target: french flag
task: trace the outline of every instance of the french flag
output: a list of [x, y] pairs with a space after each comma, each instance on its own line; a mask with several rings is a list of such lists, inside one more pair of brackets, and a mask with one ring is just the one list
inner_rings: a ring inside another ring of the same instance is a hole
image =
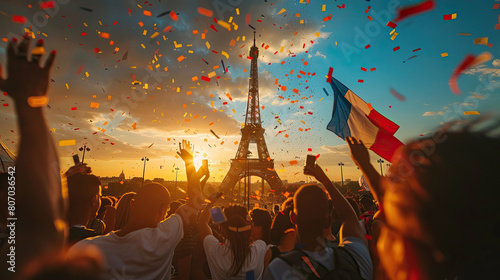
[[334, 102], [332, 119], [326, 128], [345, 140], [349, 136], [362, 140], [365, 146], [383, 158], [390, 162], [396, 149], [404, 144], [393, 135], [399, 128], [399, 126], [379, 113], [369, 104], [368, 104], [344, 85], [334, 78], [329, 76], [328, 80], [334, 92]]

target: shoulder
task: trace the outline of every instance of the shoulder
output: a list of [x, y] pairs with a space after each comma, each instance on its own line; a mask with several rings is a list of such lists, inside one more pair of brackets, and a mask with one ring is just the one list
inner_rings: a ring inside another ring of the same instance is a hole
[[212, 235], [208, 235], [204, 238], [203, 243], [203, 245], [206, 251], [208, 252], [213, 250], [219, 247], [222, 247], [218, 239], [216, 238]]

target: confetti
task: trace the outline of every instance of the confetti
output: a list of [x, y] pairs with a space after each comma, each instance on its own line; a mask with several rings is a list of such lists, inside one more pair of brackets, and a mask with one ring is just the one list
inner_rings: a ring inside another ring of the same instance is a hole
[[175, 21], [179, 20], [178, 19], [178, 18], [177, 14], [173, 11], [171, 11], [170, 14], [169, 14], [171, 18]]
[[480, 113], [476, 111], [464, 111], [464, 115], [480, 115]]
[[211, 11], [211, 10], [200, 7], [198, 7], [198, 13], [205, 16], [210, 17], [214, 16], [213, 15], [213, 11]]
[[397, 92], [397, 91], [392, 88], [390, 90], [391, 94], [401, 101], [405, 102], [404, 101], [407, 99], [402, 95]]
[[76, 140], [72, 139], [74, 140], [60, 140], [59, 142], [59, 146], [72, 146], [76, 145]]
[[493, 57], [490, 52], [485, 52], [483, 53], [476, 57], [476, 56], [470, 54], [465, 57], [462, 61], [455, 69], [449, 80], [450, 89], [451, 89], [453, 93], [457, 95], [461, 93], [457, 83], [458, 78], [461, 74], [463, 72], [469, 68], [473, 67], [488, 61], [492, 59]]
[[290, 165], [294, 165], [298, 164], [298, 161], [297, 160], [293, 160], [289, 162]]
[[54, 1], [47, 1], [43, 2], [40, 2], [40, 8], [43, 9], [47, 9], [54, 8], [55, 6]]
[[13, 15], [12, 17], [12, 21], [16, 23], [25, 24], [27, 21], [26, 17], [17, 15]]
[[29, 106], [35, 108], [42, 107], [47, 105], [49, 101], [49, 98], [46, 96], [30, 96], [32, 97], [28, 97], [28, 102]]
[[137, 126], [137, 124], [138, 123], [134, 122], [131, 127], [135, 130], [136, 130]]
[[443, 19], [446, 21], [454, 19], [456, 19], [457, 15], [456, 13], [453, 14], [443, 15]]
[[95, 102], [91, 102], [90, 107], [93, 108], [99, 108], [99, 103]]
[[414, 5], [410, 5], [402, 7], [403, 8], [398, 9], [396, 19], [394, 19], [395, 23], [403, 20], [409, 17], [424, 13], [434, 9], [435, 7], [435, 0], [426, 0]]
[[488, 37], [482, 37], [474, 39], [474, 44], [477, 45], [488, 45]]
[[448, 53], [441, 53], [442, 58], [443, 57], [447, 57], [448, 55]]
[[220, 138], [212, 129], [210, 131], [217, 139], [221, 139]]
[[278, 16], [280, 14], [286, 12], [286, 9], [282, 8], [280, 12], [277, 13]]

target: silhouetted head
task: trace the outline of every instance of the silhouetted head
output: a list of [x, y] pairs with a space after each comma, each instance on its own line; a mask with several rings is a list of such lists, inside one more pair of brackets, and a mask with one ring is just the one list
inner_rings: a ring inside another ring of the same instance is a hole
[[271, 242], [269, 234], [270, 234], [270, 230], [272, 221], [272, 218], [270, 214], [266, 209], [258, 208], [254, 208], [250, 213], [251, 220], [252, 226], [252, 240], [256, 240], [260, 239], [266, 242], [266, 244], [270, 244]]
[[135, 192], [130, 192], [123, 194], [119, 200], [116, 207], [116, 212], [114, 230], [118, 230], [124, 227], [127, 223], [129, 218], [130, 212], [130, 208], [131, 202], [133, 198], [136, 194]]
[[80, 173], [75, 173], [67, 178], [69, 205], [69, 214], [68, 218], [71, 226], [75, 224], [87, 225], [89, 220], [95, 218], [100, 207], [101, 203], [101, 183], [99, 178], [90, 174], [84, 175]]
[[[500, 191], [497, 173], [500, 168], [500, 138], [492, 135], [492, 129], [479, 130], [471, 124], [464, 127], [448, 126], [438, 130], [428, 138], [417, 140], [398, 150], [393, 158], [393, 163], [382, 186], [385, 190], [382, 202], [387, 224], [381, 231], [378, 246], [381, 261], [390, 279], [400, 279], [401, 275], [414, 276], [420, 279], [488, 279], [499, 260], [500, 240], [497, 235], [500, 230], [500, 218], [498, 214]], [[493, 128], [499, 128], [498, 123]]]
[[329, 207], [328, 198], [325, 192], [318, 186], [314, 184], [302, 185], [295, 194], [293, 199], [295, 219], [300, 240], [307, 238], [314, 238], [323, 237], [323, 229], [330, 227], [332, 220]]
[[279, 246], [282, 240], [285, 236], [289, 234], [293, 234], [294, 239], [296, 235], [295, 226], [290, 220], [290, 213], [294, 209], [290, 207], [286, 209], [277, 213], [274, 218], [271, 226], [270, 235], [271, 240], [274, 245]]
[[227, 219], [227, 222], [223, 223], [222, 226], [224, 236], [229, 242], [225, 244], [228, 245], [233, 255], [233, 261], [228, 273], [229, 276], [236, 276], [241, 270], [245, 263], [246, 259], [250, 254], [250, 248], [251, 226], [246, 208], [238, 205], [232, 205], [225, 208], [224, 213]]
[[143, 186], [137, 193], [132, 200], [131, 203], [130, 215], [128, 223], [134, 223], [147, 226], [148, 227], [155, 227], [158, 223], [166, 218], [166, 215], [170, 201], [170, 195], [167, 189], [162, 185], [158, 183], [150, 183]]

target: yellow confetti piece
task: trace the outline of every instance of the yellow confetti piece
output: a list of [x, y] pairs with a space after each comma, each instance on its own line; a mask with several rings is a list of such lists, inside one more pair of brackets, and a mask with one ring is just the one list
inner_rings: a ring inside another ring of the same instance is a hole
[[172, 42], [174, 43], [175, 48], [181, 48], [182, 46], [182, 44], [177, 44], [177, 42], [176, 41]]
[[477, 45], [479, 44], [484, 45], [488, 45], [488, 37], [480, 37], [482, 38], [478, 38], [474, 39], [474, 44]]
[[221, 26], [226, 29], [230, 30], [231, 28], [231, 24], [228, 23], [224, 21], [220, 20], [218, 20], [217, 24]]
[[85, 72], [86, 77], [90, 77], [89, 76], [88, 72]]
[[455, 19], [457, 18], [457, 13], [452, 14], [452, 17], [450, 18]]
[[95, 102], [91, 102], [90, 107], [93, 108], [99, 108], [99, 103]]
[[142, 47], [145, 49], [146, 48], [144, 44], [141, 44], [141, 48]]
[[222, 51], [221, 54], [227, 58], [225, 59], [229, 59], [229, 55], [224, 51]]
[[111, 100], [111, 95], [108, 95], [108, 100]]
[[49, 98], [46, 96], [30, 96], [32, 97], [28, 97], [28, 102], [29, 106], [35, 108], [42, 107], [47, 105], [49, 101]]
[[207, 74], [209, 75], [206, 75], [210, 78], [214, 77], [215, 75], [216, 77], [216, 73], [217, 72], [213, 71]]
[[316, 37], [320, 37], [320, 33], [318, 32], [316, 32], [315, 35]]
[[442, 58], [443, 57], [447, 57], [448, 55], [448, 53], [441, 53]]
[[207, 40], [205, 43], [205, 44], [208, 49], [210, 49], [210, 44]]
[[280, 51], [281, 52], [283, 52], [285, 47], [283, 46], [281, 46]]
[[391, 39], [391, 40], [395, 40], [395, 39], [398, 35], [399, 34], [395, 32], [392, 36]]
[[277, 13], [278, 15], [282, 13], [286, 12], [286, 9], [282, 8], [280, 12]]
[[45, 50], [43, 46], [36, 46], [38, 47], [34, 47], [31, 53], [33, 55], [41, 55], [45, 54]]
[[239, 15], [240, 14], [239, 9], [240, 8], [236, 8], [236, 14]]
[[151, 39], [157, 37], [160, 33], [159, 32], [155, 32], [154, 34], [150, 36]]
[[59, 141], [59, 146], [72, 146], [76, 145], [76, 140], [72, 139], [73, 140], [63, 140]]
[[480, 115], [480, 113], [476, 111], [464, 111], [464, 115]]
[[322, 11], [326, 11], [326, 5], [322, 5]]
[[199, 77], [195, 76], [191, 78], [193, 79], [192, 80], [193, 82], [198, 80], [198, 78]]
[[67, 82], [66, 84], [65, 84], [68, 90], [69, 90], [69, 86]]

